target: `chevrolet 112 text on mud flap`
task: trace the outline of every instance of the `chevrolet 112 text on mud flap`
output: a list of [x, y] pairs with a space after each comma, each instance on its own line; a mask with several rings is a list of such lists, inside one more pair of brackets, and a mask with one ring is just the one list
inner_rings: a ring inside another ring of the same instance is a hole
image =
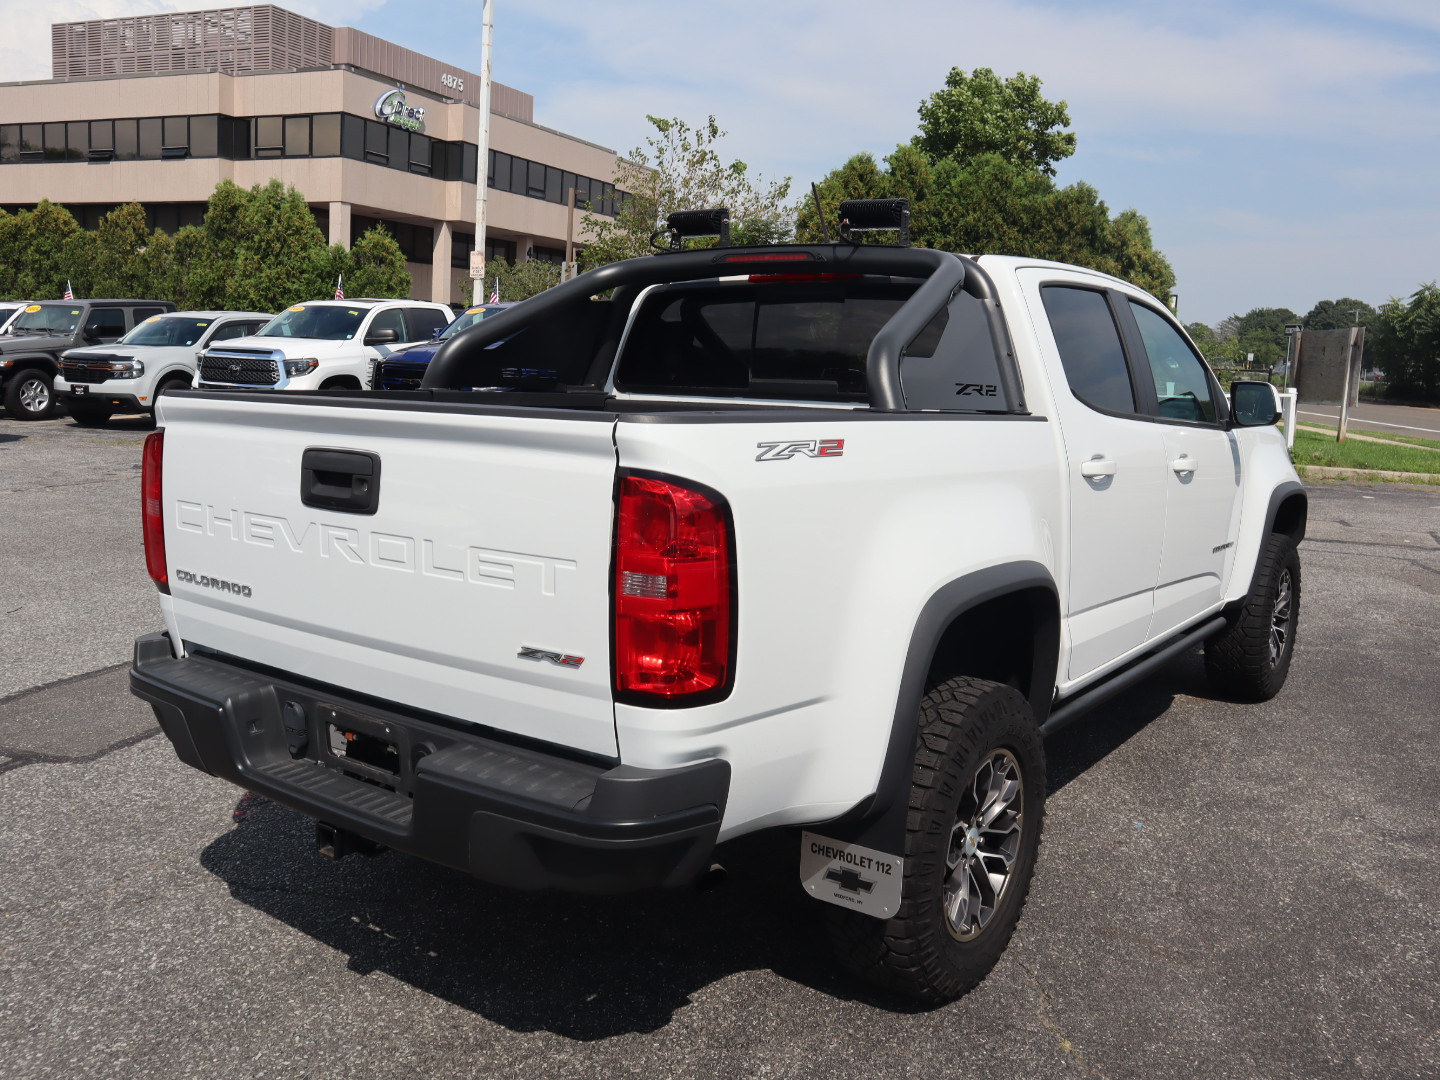
[[[314, 817], [326, 853], [389, 846], [508, 886], [600, 893], [691, 883], [710, 868], [716, 844], [763, 829], [793, 830], [801, 887], [825, 905], [842, 962], [887, 987], [930, 1002], [961, 995], [992, 967], [1016, 926], [1035, 865], [1044, 805], [1043, 737], [1199, 643], [1220, 692], [1257, 701], [1280, 691], [1295, 644], [1306, 502], [1277, 427], [1278, 399], [1267, 383], [1238, 383], [1228, 401], [1172, 316], [1149, 295], [1113, 277], [1062, 264], [853, 242], [865, 228], [905, 229], [906, 208], [887, 202], [844, 205], [841, 243], [754, 248], [729, 247], [724, 210], [671, 215], [671, 252], [596, 269], [446, 340], [414, 392], [178, 392], [162, 397], [143, 463], [145, 545], [166, 628], [137, 642], [131, 687], [151, 704], [181, 760]], [[506, 387], [507, 373], [539, 371], [554, 378]], [[693, 248], [690, 237], [718, 235], [720, 247]]]

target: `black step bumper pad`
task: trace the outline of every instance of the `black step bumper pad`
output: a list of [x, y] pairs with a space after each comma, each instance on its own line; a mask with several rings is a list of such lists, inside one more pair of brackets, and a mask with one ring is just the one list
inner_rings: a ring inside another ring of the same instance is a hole
[[[536, 744], [517, 744], [465, 725], [421, 718], [324, 688], [281, 679], [208, 655], [174, 659], [168, 635], [161, 633], [138, 638], [130, 678], [131, 691], [149, 703], [181, 761], [317, 819], [394, 849], [468, 872], [483, 880], [519, 888], [555, 888], [584, 893], [613, 893], [689, 883], [708, 867], [725, 806], [730, 777], [729, 763], [718, 758], [665, 771], [573, 759]], [[394, 775], [327, 754], [330, 724], [365, 730], [396, 747]], [[284, 720], [303, 714], [310, 730], [306, 749], [293, 755]]]

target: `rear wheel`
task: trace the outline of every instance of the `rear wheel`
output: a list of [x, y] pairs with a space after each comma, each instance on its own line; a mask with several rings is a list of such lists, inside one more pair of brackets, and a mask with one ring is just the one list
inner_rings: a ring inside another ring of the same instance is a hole
[[113, 414], [113, 410], [107, 407], [72, 401], [67, 403], [67, 410], [76, 424], [85, 427], [95, 427], [105, 425]]
[[1010, 686], [973, 678], [954, 678], [935, 687], [923, 699], [907, 821], [901, 906], [895, 917], [885, 920], [838, 910], [831, 925], [840, 959], [849, 969], [889, 989], [929, 1003], [952, 1001], [976, 985], [995, 965], [1017, 925], [1035, 868], [1044, 807], [1045, 770], [1043, 744], [1026, 699]]
[[1285, 533], [1271, 533], [1265, 545], [1252, 590], [1235, 621], [1206, 642], [1204, 651], [1207, 676], [1213, 688], [1222, 694], [1255, 703], [1273, 698], [1285, 684], [1294, 649], [1300, 607], [1301, 569], [1295, 542]]
[[51, 377], [42, 370], [26, 369], [13, 376], [5, 388], [4, 403], [11, 416], [18, 420], [35, 421], [47, 419], [53, 413], [54, 399]]

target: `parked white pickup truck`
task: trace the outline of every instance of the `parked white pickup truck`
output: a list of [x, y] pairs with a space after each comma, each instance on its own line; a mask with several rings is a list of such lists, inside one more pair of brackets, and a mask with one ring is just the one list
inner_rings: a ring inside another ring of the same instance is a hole
[[[1295, 644], [1307, 499], [1290, 463], [1269, 384], [1236, 383], [1232, 406], [1172, 316], [1152, 296], [1106, 274], [1037, 260], [847, 243], [676, 251], [595, 269], [447, 341], [416, 392], [340, 395], [183, 392], [166, 396], [144, 454], [145, 541], [166, 630], [138, 640], [131, 679], [185, 762], [313, 816], [326, 854], [387, 845], [510, 886], [607, 892], [691, 882], [711, 868], [716, 844], [762, 829], [793, 829], [801, 885], [830, 909], [841, 960], [887, 987], [930, 1002], [961, 995], [993, 966], [1018, 921], [1036, 859], [1046, 791], [1043, 737], [1200, 643], [1217, 693], [1260, 700], [1281, 690]], [[557, 372], [551, 389], [462, 393], [538, 367]], [[894, 207], [847, 206], [851, 233]], [[672, 215], [672, 235], [717, 230], [694, 215]]]
[[453, 319], [450, 309], [443, 304], [409, 300], [364, 299], [320, 301], [292, 305], [251, 336], [214, 345], [201, 354], [197, 386], [204, 388], [264, 388], [294, 390], [333, 389], [368, 389], [374, 364], [404, 345], [427, 342]]

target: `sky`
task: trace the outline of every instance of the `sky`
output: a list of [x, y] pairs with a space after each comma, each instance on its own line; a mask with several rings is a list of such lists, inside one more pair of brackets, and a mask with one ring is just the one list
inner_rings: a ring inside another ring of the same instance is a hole
[[[1114, 214], [1132, 206], [1148, 218], [1155, 244], [1176, 268], [1180, 318], [1212, 324], [1255, 307], [1288, 307], [1303, 315], [1319, 300], [1352, 296], [1377, 305], [1440, 277], [1440, 7], [1438, 0], [985, 0], [871, 0], [732, 0], [720, 5], [678, 0], [495, 0], [494, 78], [535, 96], [535, 122], [626, 152], [645, 141], [648, 114], [700, 122], [712, 114], [729, 134], [719, 151], [767, 180], [792, 177], [797, 193], [860, 150], [882, 157], [917, 132], [917, 104], [942, 86], [950, 67], [1038, 75], [1047, 99], [1067, 101], [1079, 151], [1058, 168], [1059, 183], [1092, 183]], [[335, 25], [349, 25], [471, 71], [479, 71], [480, 0], [297, 0], [281, 5]], [[0, 80], [49, 78], [49, 22], [204, 7], [170, 0], [79, 0], [47, 5], [0, 0]]]

